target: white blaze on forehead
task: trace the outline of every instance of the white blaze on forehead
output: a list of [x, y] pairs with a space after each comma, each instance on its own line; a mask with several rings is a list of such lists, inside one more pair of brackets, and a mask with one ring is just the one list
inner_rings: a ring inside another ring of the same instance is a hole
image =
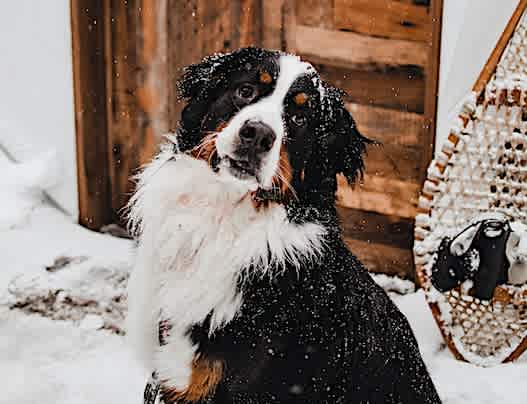
[[290, 55], [282, 55], [279, 60], [279, 74], [274, 91], [273, 92], [270, 97], [277, 100], [282, 104], [291, 86], [298, 77], [304, 74], [315, 71], [311, 64], [301, 61], [298, 56]]
[[272, 128], [276, 135], [276, 140], [272, 148], [268, 154], [263, 160], [259, 176], [259, 179], [264, 188], [270, 187], [272, 183], [272, 179], [277, 171], [279, 162], [281, 146], [286, 132], [283, 120], [284, 106], [284, 100], [290, 89], [292, 84], [301, 76], [308, 73], [314, 72], [313, 67], [308, 63], [301, 61], [299, 57], [292, 55], [282, 55], [279, 59], [279, 74], [273, 92], [268, 96], [251, 105], [246, 106], [233, 117], [227, 127], [222, 130], [216, 141], [216, 145], [219, 156], [223, 157], [227, 155], [232, 156], [239, 131], [243, 124], [247, 121], [260, 121]]
[[[286, 135], [286, 130], [283, 119], [283, 114], [284, 100], [292, 85], [298, 77], [313, 70], [313, 68], [310, 64], [301, 61], [299, 57], [291, 55], [282, 55], [279, 60], [280, 71], [275, 88], [271, 95], [262, 101], [262, 110], [268, 113], [262, 113], [262, 121], [270, 125], [276, 134], [277, 138], [273, 146], [266, 159], [263, 161], [261, 169], [261, 181], [264, 188], [270, 187], [272, 183], [272, 179], [276, 173], [279, 167], [280, 151], [284, 136]], [[256, 102], [255, 106], [260, 104]]]

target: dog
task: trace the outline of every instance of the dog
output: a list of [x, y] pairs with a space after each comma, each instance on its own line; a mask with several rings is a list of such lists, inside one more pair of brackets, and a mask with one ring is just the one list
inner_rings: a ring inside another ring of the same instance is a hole
[[157, 393], [163, 403], [440, 403], [407, 320], [342, 241], [335, 205], [337, 175], [344, 175], [351, 185], [362, 175], [367, 139], [361, 135], [343, 102], [343, 92], [323, 81], [312, 66], [294, 55], [251, 47], [207, 58], [186, 68], [178, 86], [185, 104], [175, 139], [163, 146], [159, 154], [138, 176], [137, 189], [130, 202], [130, 228], [138, 237], [137, 263], [130, 279], [128, 333], [145, 367], [154, 373], [145, 395], [145, 402], [154, 402]]

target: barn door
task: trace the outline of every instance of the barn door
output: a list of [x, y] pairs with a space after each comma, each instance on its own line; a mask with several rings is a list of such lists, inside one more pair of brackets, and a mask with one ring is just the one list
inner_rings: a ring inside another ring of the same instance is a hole
[[341, 181], [338, 197], [346, 241], [371, 270], [413, 276], [412, 252], [412, 231], [419, 190], [433, 152], [438, 66], [440, 22], [442, 0], [162, 0], [154, 2], [147, 0], [71, 0], [77, 135], [80, 222], [93, 229], [117, 221], [133, 187], [129, 177], [139, 165], [149, 160], [163, 133], [176, 128], [182, 106], [177, 97], [176, 82], [184, 66], [199, 61], [204, 55], [232, 50], [241, 46], [254, 45], [294, 52], [316, 65], [324, 78], [348, 91], [347, 104], [363, 133], [368, 137], [382, 142], [384, 147], [370, 147], [364, 183], [351, 190]]

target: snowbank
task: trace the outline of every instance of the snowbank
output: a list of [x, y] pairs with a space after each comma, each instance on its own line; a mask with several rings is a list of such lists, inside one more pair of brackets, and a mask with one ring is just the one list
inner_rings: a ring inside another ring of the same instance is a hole
[[[133, 360], [125, 345], [125, 339], [108, 330], [100, 329], [107, 319], [98, 312], [67, 311], [64, 317], [51, 313], [44, 314], [68, 320], [56, 320], [26, 313], [31, 310], [8, 310], [7, 285], [29, 285], [38, 296], [48, 290], [55, 291], [62, 288], [77, 297], [93, 299], [107, 303], [122, 292], [123, 282], [113, 283], [115, 274], [123, 275], [127, 272], [132, 258], [132, 245], [131, 241], [91, 232], [71, 223], [70, 218], [42, 202], [40, 193], [24, 192], [35, 187], [22, 187], [23, 192], [12, 195], [8, 206], [4, 201], [0, 209], [12, 209], [19, 212], [23, 220], [12, 221], [10, 226], [5, 226], [0, 232], [2, 266], [0, 270], [0, 378], [3, 386], [0, 403], [30, 404], [141, 403], [143, 382], [147, 375]], [[527, 362], [525, 355], [518, 363], [489, 368], [483, 368], [456, 361], [446, 348], [424, 299], [423, 292], [410, 293], [411, 284], [383, 276], [376, 276], [376, 281], [388, 289], [396, 291], [390, 295], [408, 318], [416, 334], [422, 353], [443, 400], [448, 404], [486, 404], [496, 403], [521, 404], [527, 396]], [[21, 184], [39, 184], [32, 181], [15, 181], [15, 187]], [[31, 179], [36, 170], [27, 165], [27, 173]], [[56, 261], [60, 257], [69, 257], [73, 260]], [[4, 186], [9, 180], [2, 176]], [[0, 201], [7, 199], [3, 194]]]

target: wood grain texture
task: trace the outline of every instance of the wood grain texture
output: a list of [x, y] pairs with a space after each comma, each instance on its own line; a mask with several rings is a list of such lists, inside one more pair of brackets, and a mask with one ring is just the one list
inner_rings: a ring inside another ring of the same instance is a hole
[[413, 280], [415, 279], [415, 272], [413, 262], [413, 256], [411, 250], [394, 247], [383, 244], [378, 244], [350, 238], [344, 238], [345, 243], [347, 244], [353, 254], [355, 254], [369, 271], [377, 273], [382, 273], [399, 276], [400, 277]]
[[390, 66], [413, 65], [423, 67], [427, 65], [428, 46], [421, 42], [402, 40], [390, 40], [368, 36], [351, 32], [343, 32], [295, 24], [288, 27], [288, 50], [303, 56], [317, 63], [324, 63], [344, 67], [364, 68], [364, 66]]
[[239, 0], [239, 41], [238, 46], [243, 47], [260, 45], [262, 41], [263, 31], [262, 18], [262, 0]]
[[413, 219], [417, 213], [417, 207], [420, 190], [420, 184], [412, 182], [399, 180], [387, 177], [366, 174], [363, 181], [353, 188], [349, 187], [343, 177], [338, 176], [338, 181], [337, 202], [340, 206], [376, 212], [381, 214], [398, 216], [409, 219]]
[[361, 104], [377, 106], [411, 112], [423, 113], [424, 109], [425, 95], [425, 80], [422, 68], [407, 67], [389, 68], [381, 70], [363, 70], [336, 67], [332, 66], [315, 64], [321, 75], [324, 79], [347, 92], [346, 101]]
[[167, 42], [170, 44], [167, 50], [168, 79], [171, 84], [169, 90], [168, 98], [169, 112], [169, 128], [171, 132], [175, 132], [183, 106], [180, 100], [176, 85], [177, 81], [183, 72], [183, 68], [187, 65], [198, 62], [201, 56], [200, 47], [202, 43], [200, 25], [197, 14], [199, 0], [190, 0], [182, 2], [175, 0], [168, 0], [167, 13], [169, 17], [167, 23]]
[[108, 124], [106, 118], [106, 101], [108, 97], [106, 92], [105, 47], [106, 42], [103, 19], [104, 13], [103, 3], [86, 0], [71, 0], [72, 45], [74, 88], [78, 186], [79, 210], [79, 223], [91, 229], [97, 229], [111, 222], [112, 218], [111, 203], [111, 187], [109, 175], [108, 154], [107, 144], [108, 140]]
[[419, 181], [423, 170], [426, 170], [427, 165], [423, 166], [422, 157], [422, 147], [404, 146], [388, 143], [380, 145], [372, 145], [368, 147], [366, 158], [366, 174], [395, 179], [400, 181], [415, 182]]
[[425, 128], [424, 118], [422, 114], [410, 113], [365, 105], [351, 103], [347, 103], [346, 106], [353, 116], [361, 133], [367, 137], [383, 143], [388, 143], [405, 146], [420, 146]]
[[386, 215], [364, 210], [347, 208], [340, 206], [337, 211], [342, 222], [343, 237], [377, 244], [381, 244], [404, 249], [411, 249], [413, 246], [413, 220], [392, 215]]
[[285, 42], [285, 34], [283, 25], [284, 9], [284, 4], [286, 0], [266, 0], [262, 2], [262, 46], [269, 49], [283, 50]]
[[106, 0], [105, 23], [107, 35], [106, 58], [113, 62], [108, 64], [106, 77], [107, 91], [111, 96], [107, 110], [109, 136], [108, 140], [110, 176], [112, 187], [112, 205], [116, 222], [120, 219], [121, 208], [126, 204], [135, 185], [129, 180], [138, 167], [150, 160], [154, 153], [162, 132], [167, 126], [167, 118], [164, 110], [166, 105], [163, 87], [156, 79], [159, 75], [158, 67], [163, 71], [163, 47], [158, 48], [163, 42], [164, 31], [157, 28], [164, 23], [157, 20], [164, 17], [162, 2], [154, 2], [146, 0], [131, 0], [124, 2], [117, 0]]
[[296, 49], [296, 42], [297, 38], [295, 32], [295, 28], [298, 24], [296, 16], [296, 0], [284, 0], [283, 9], [282, 21], [283, 39], [282, 45], [284, 50], [288, 52], [295, 53], [292, 49]]
[[[139, 63], [143, 66], [144, 76], [140, 81], [137, 94], [139, 104], [148, 116], [150, 126], [154, 134], [146, 138], [158, 142], [160, 135], [168, 132], [168, 110], [167, 99], [169, 83], [167, 77], [167, 49], [168, 45], [166, 32], [167, 20], [167, 0], [142, 0], [141, 11], [139, 16], [140, 28], [138, 35], [138, 51]], [[153, 149], [150, 143], [146, 150], [140, 150], [140, 160], [144, 162], [150, 159]]]
[[237, 3], [227, 0], [216, 0], [212, 2], [209, 0], [199, 0], [197, 13], [195, 18], [199, 35], [201, 39], [201, 43], [193, 43], [200, 53], [200, 58], [213, 53], [230, 50], [239, 47], [240, 35], [239, 31], [234, 28], [241, 23], [236, 18], [236, 14], [239, 9]]
[[394, 0], [335, 0], [334, 14], [335, 28], [383, 38], [426, 42], [431, 40], [432, 29], [427, 7], [409, 2], [402, 2]]
[[297, 23], [308, 26], [329, 29], [335, 29], [334, 18], [334, 9], [336, 0], [297, 0], [294, 9], [296, 17]]

